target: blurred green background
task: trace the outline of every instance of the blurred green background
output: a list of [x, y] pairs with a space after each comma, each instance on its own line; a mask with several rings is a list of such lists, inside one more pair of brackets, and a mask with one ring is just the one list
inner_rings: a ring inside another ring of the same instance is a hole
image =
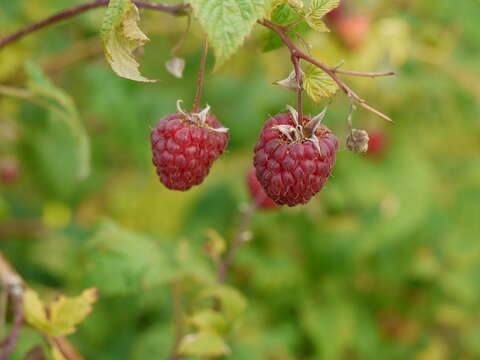
[[[421, 360], [480, 359], [480, 38], [480, 2], [473, 0], [434, 0], [350, 1], [348, 16], [368, 16], [368, 32], [355, 50], [348, 50], [334, 26], [330, 35], [306, 34], [314, 56], [333, 66], [345, 59], [344, 69], [363, 71], [395, 70], [395, 78], [344, 78], [361, 96], [397, 122], [392, 126], [360, 109], [354, 114], [354, 125], [380, 135], [384, 141], [382, 152], [363, 156], [346, 151], [343, 144], [328, 186], [305, 207], [255, 213], [252, 227], [253, 239], [240, 250], [227, 280], [249, 301], [242, 320], [226, 338], [232, 350], [231, 359], [416, 359]], [[202, 249], [209, 228], [230, 239], [239, 221], [238, 207], [250, 199], [243, 180], [252, 160], [252, 150], [258, 134], [269, 116], [285, 110], [285, 104], [294, 105], [294, 95], [270, 84], [290, 74], [289, 56], [285, 49], [261, 52], [267, 31], [258, 26], [241, 51], [218, 72], [212, 74], [214, 56], [209, 56], [204, 99], [231, 133], [228, 151], [216, 162], [204, 184], [185, 193], [168, 191], [159, 183], [151, 162], [149, 131], [162, 116], [174, 112], [176, 99], [183, 99], [188, 108], [192, 103], [203, 35], [196, 22], [179, 54], [188, 60], [184, 79], [174, 79], [163, 67], [186, 25], [186, 19], [142, 10], [142, 27], [152, 40], [140, 56], [144, 75], [162, 80], [156, 84], [135, 83], [115, 76], [103, 57], [98, 33], [104, 9], [97, 9], [64, 23], [40, 31], [0, 51], [0, 85], [25, 89], [29, 80], [24, 68], [27, 61], [41, 67], [54, 84], [72, 98], [91, 141], [92, 168], [87, 180], [78, 180], [74, 137], [66, 124], [40, 105], [0, 93], [0, 248], [28, 283], [48, 298], [60, 292], [75, 295], [88, 285], [98, 286], [101, 296], [93, 312], [70, 339], [87, 359], [166, 359], [173, 341], [171, 291], [168, 282], [174, 270], [170, 261], [179, 247], [188, 248], [188, 270], [209, 279], [215, 271]], [[82, 1], [48, 0], [36, 1], [2, 1], [0, 8], [0, 36]], [[325, 122], [343, 143], [348, 131], [346, 120], [349, 102], [340, 92], [334, 98]], [[121, 255], [108, 257], [91, 244], [103, 236], [118, 239]], [[22, 359], [28, 349], [41, 339], [26, 327], [12, 359]], [[324, 106], [306, 100], [306, 113], [318, 114]], [[187, 313], [193, 309], [188, 291], [184, 298]], [[187, 281], [185, 288], [199, 286], [195, 279]], [[151, 255], [149, 245], [159, 249], [158, 257]]]

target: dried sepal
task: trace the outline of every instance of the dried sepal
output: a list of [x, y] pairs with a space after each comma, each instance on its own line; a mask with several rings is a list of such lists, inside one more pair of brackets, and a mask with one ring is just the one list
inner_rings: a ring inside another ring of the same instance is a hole
[[183, 72], [185, 68], [186, 63], [185, 59], [178, 57], [173, 57], [165, 63], [165, 66], [168, 72], [177, 78], [183, 78]]
[[[293, 70], [289, 75], [288, 77], [282, 80], [277, 81], [272, 84], [277, 85], [291, 91], [295, 92], [300, 88], [299, 83], [297, 80], [295, 70]], [[301, 73], [302, 79], [304, 75], [304, 74], [302, 70]]]

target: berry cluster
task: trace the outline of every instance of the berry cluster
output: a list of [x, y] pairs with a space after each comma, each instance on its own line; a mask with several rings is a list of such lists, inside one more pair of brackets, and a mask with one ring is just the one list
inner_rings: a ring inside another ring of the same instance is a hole
[[[313, 118], [304, 116], [300, 120], [297, 111], [289, 106], [290, 113], [279, 114], [267, 121], [255, 148], [254, 164], [255, 170], [248, 174], [247, 183], [257, 207], [265, 209], [283, 205], [293, 206], [306, 203], [322, 189], [331, 173], [338, 147], [338, 141], [328, 128], [321, 124], [326, 111]], [[160, 120], [151, 133], [151, 143], [153, 154], [153, 163], [156, 167], [160, 181], [169, 189], [184, 191], [202, 183], [216, 159], [223, 153], [228, 141], [228, 129], [222, 127], [214, 115], [209, 112], [209, 107], [198, 113], [189, 113], [182, 109], [180, 100], [177, 105], [177, 112], [169, 115]]]

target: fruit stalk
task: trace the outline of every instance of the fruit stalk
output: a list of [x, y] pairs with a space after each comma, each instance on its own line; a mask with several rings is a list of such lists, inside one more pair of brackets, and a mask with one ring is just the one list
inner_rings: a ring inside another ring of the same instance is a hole
[[199, 73], [198, 75], [197, 90], [194, 102], [193, 113], [199, 113], [201, 99], [203, 88], [204, 76], [207, 56], [208, 54], [208, 38], [206, 37], [204, 41], [201, 61]]

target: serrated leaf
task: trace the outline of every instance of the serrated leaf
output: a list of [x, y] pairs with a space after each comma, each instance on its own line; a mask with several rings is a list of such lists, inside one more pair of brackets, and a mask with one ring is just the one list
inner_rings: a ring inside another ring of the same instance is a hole
[[263, 18], [266, 14], [270, 4], [270, 0], [193, 0], [189, 2], [192, 6], [195, 14], [208, 37], [210, 43], [214, 50], [216, 57], [215, 69], [217, 69], [237, 51], [251, 31], [257, 20]]
[[338, 7], [340, 3], [340, 0], [312, 0], [305, 18], [310, 27], [315, 30], [319, 32], [329, 32], [330, 30], [322, 20], [325, 15], [332, 10]]
[[194, 314], [190, 317], [190, 323], [196, 327], [200, 331], [211, 331], [219, 333], [223, 333], [227, 330], [227, 325], [224, 316], [220, 313], [210, 309], [206, 309], [208, 310], [203, 310], [198, 312]]
[[29, 324], [49, 336], [56, 337], [67, 335], [75, 332], [75, 327], [84, 320], [87, 315], [91, 312], [93, 303], [97, 301], [97, 291], [94, 287], [83, 291], [82, 294], [76, 297], [66, 297], [62, 295], [55, 301], [47, 305], [43, 303], [36, 292], [30, 289], [25, 290], [24, 302], [25, 319]]
[[103, 295], [123, 295], [146, 290], [162, 284], [171, 280], [174, 272], [174, 265], [170, 257], [165, 254], [155, 240], [147, 236], [127, 230], [110, 221], [104, 221], [99, 227], [95, 234], [87, 243], [86, 278], [87, 283], [98, 287]]
[[234, 321], [241, 315], [246, 307], [246, 301], [242, 295], [235, 289], [231, 287], [223, 285], [217, 285], [204, 291], [201, 297], [212, 297], [216, 298], [220, 301], [222, 309], [226, 316], [229, 320]]
[[337, 89], [338, 91], [338, 86], [334, 80], [330, 76], [320, 69], [312, 65], [311, 65], [305, 70], [304, 83], [304, 88], [306, 93], [313, 101], [318, 102], [325, 98], [329, 98], [336, 94]]
[[340, 5], [340, 0], [312, 0], [308, 10], [308, 15], [309, 17], [319, 19], [319, 20], [323, 18], [327, 13], [336, 8]]
[[78, 178], [83, 179], [87, 177], [90, 171], [90, 139], [82, 123], [74, 102], [71, 97], [62, 90], [56, 87], [43, 73], [40, 68], [32, 63], [27, 63], [26, 69], [29, 77], [28, 86], [34, 95], [40, 100], [42, 105], [44, 105], [55, 114], [59, 115], [69, 128], [73, 136], [75, 142], [78, 162]]
[[302, 0], [286, 0], [286, 3], [296, 11], [299, 15], [303, 15], [304, 13], [304, 4]]
[[135, 81], [148, 82], [155, 82], [156, 80], [149, 79], [142, 76], [139, 70], [139, 65], [133, 54], [136, 49], [144, 45], [149, 39], [141, 30], [138, 25], [140, 19], [137, 7], [129, 0], [110, 0], [108, 7], [103, 20], [101, 31], [101, 37], [103, 41], [105, 55], [111, 67], [115, 73], [121, 77]]
[[92, 310], [92, 305], [98, 300], [98, 293], [96, 288], [90, 288], [83, 291], [82, 294], [76, 297], [67, 297], [62, 295], [54, 302], [49, 305], [49, 318], [51, 325], [49, 335], [55, 337], [68, 335], [74, 332], [77, 324], [81, 323]]
[[179, 349], [178, 350], [179, 354], [196, 356], [203, 357], [215, 357], [224, 355], [228, 354], [230, 350], [221, 336], [213, 332], [204, 331], [199, 333], [191, 334], [187, 335], [183, 337], [179, 345]]

